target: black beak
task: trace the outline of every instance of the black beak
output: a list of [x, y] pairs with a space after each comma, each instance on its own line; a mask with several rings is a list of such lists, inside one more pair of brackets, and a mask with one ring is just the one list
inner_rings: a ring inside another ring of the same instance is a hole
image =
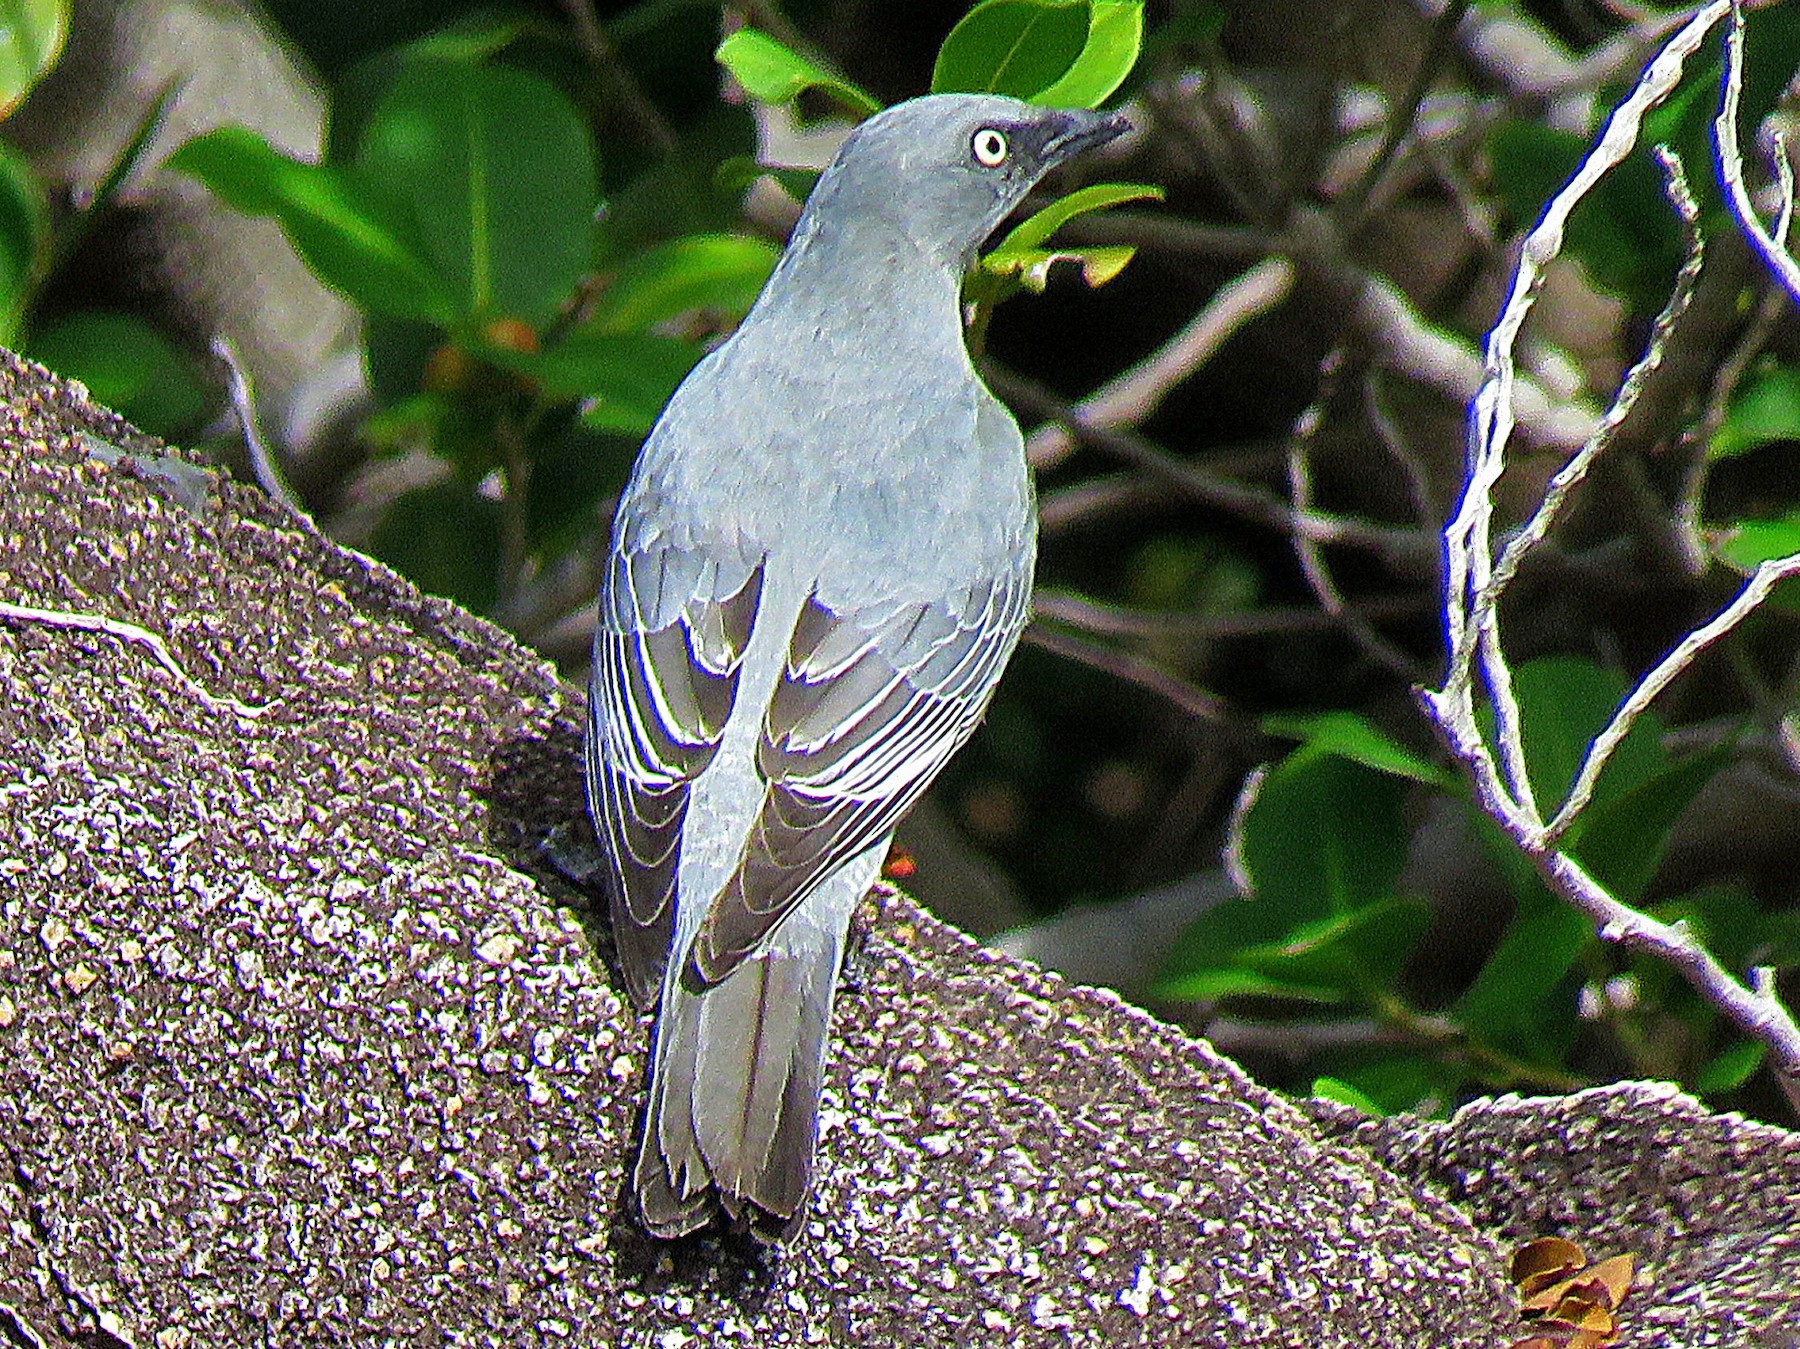
[[1132, 124], [1123, 113], [1103, 113], [1079, 110], [1057, 112], [1041, 154], [1045, 165], [1053, 166], [1113, 140], [1132, 128]]

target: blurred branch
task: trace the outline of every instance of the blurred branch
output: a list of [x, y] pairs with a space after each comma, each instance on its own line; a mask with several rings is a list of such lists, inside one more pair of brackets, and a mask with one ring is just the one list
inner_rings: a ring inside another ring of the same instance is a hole
[[1039, 493], [1039, 524], [1041, 534], [1052, 534], [1109, 515], [1125, 513], [1134, 515], [1165, 500], [1166, 495], [1136, 473], [1116, 473], [1083, 481], [1069, 486]]
[[561, 0], [562, 7], [569, 18], [578, 46], [604, 86], [606, 96], [618, 109], [622, 110], [644, 144], [661, 156], [671, 156], [679, 147], [678, 135], [639, 84], [633, 73], [599, 23], [591, 0]]
[[[1681, 10], [1646, 14], [1633, 25], [1577, 57], [1540, 26], [1508, 8], [1477, 8], [1458, 19], [1454, 32], [1464, 58], [1511, 98], [1552, 101], [1550, 123], [1563, 129], [1586, 131], [1588, 100], [1584, 96], [1605, 85], [1636, 73], [1672, 30], [1681, 25], [1689, 13]], [[1454, 0], [1414, 0], [1422, 13], [1437, 20], [1453, 7]]]
[[[1266, 258], [1219, 289], [1205, 307], [1167, 343], [1069, 409], [1089, 427], [1137, 426], [1153, 413], [1169, 392], [1212, 358], [1218, 349], [1243, 326], [1280, 305], [1290, 293], [1294, 277], [1292, 266], [1282, 258]], [[1049, 424], [1034, 430], [1025, 442], [1027, 459], [1039, 472], [1056, 465], [1074, 451], [1078, 440], [1063, 425]]]
[[1399, 467], [1407, 480], [1409, 496], [1421, 528], [1434, 529], [1440, 517], [1425, 466], [1411, 448], [1403, 431], [1388, 405], [1382, 389], [1381, 371], [1367, 371], [1363, 380], [1365, 416], [1389, 455]]
[[1449, 0], [1444, 9], [1433, 21], [1427, 44], [1401, 102], [1390, 113], [1382, 141], [1373, 159], [1360, 179], [1333, 204], [1333, 212], [1347, 232], [1354, 233], [1362, 221], [1365, 209], [1372, 196], [1381, 185], [1402, 145], [1412, 133], [1423, 102], [1448, 53], [1455, 29], [1471, 6], [1473, 0]]
[[252, 470], [258, 483], [270, 497], [308, 528], [317, 527], [286, 479], [262, 432], [256, 411], [252, 386], [235, 346], [227, 336], [214, 335], [210, 343], [211, 352], [226, 368], [229, 398], [241, 429]]
[[[1263, 608], [1227, 613], [1151, 612], [1107, 604], [1065, 591], [1040, 590], [1034, 594], [1033, 605], [1035, 615], [1102, 636], [1139, 639], [1174, 638], [1211, 641], [1260, 639], [1333, 631], [1342, 626], [1340, 618], [1313, 608]], [[1365, 600], [1355, 607], [1364, 619], [1416, 617], [1422, 610], [1419, 599], [1398, 596]]]
[[1029, 416], [1056, 421], [1070, 430], [1080, 442], [1145, 471], [1203, 503], [1288, 534], [1302, 534], [1324, 544], [1339, 544], [1370, 550], [1395, 569], [1415, 575], [1429, 575], [1436, 562], [1435, 541], [1416, 531], [1381, 525], [1358, 519], [1298, 511], [1272, 492], [1220, 477], [1179, 459], [1149, 441], [1130, 433], [1087, 424], [1078, 413], [1036, 382], [987, 361], [982, 372], [999, 395]]
[[[1240, 257], [1252, 239], [1261, 240], [1260, 253], [1285, 257], [1296, 267], [1301, 288], [1320, 288], [1344, 314], [1346, 326], [1376, 363], [1440, 393], [1449, 402], [1465, 407], [1482, 384], [1484, 362], [1470, 341], [1428, 321], [1393, 281], [1362, 268], [1350, 259], [1341, 233], [1325, 211], [1309, 208], [1295, 211], [1287, 230], [1276, 237], [1257, 231], [1226, 231], [1170, 217], [1149, 217], [1121, 211], [1090, 217], [1068, 232], [1087, 243], [1125, 243], [1177, 257], [1215, 261], [1223, 257]], [[1529, 376], [1516, 376], [1515, 417], [1523, 433], [1536, 447], [1565, 451], [1579, 445], [1593, 429], [1594, 417], [1589, 408], [1557, 399]]]
[[1733, 399], [1752, 364], [1766, 348], [1786, 314], [1785, 292], [1777, 285], [1765, 285], [1750, 320], [1709, 378], [1699, 417], [1682, 435], [1682, 448], [1687, 457], [1677, 504], [1676, 523], [1691, 573], [1698, 575], [1707, 563], [1706, 547], [1701, 534], [1703, 501], [1712, 466], [1709, 447], [1726, 421]]
[[1222, 700], [1144, 659], [1034, 622], [1025, 632], [1022, 641], [1041, 649], [1099, 670], [1158, 695], [1193, 717], [1212, 721], [1229, 722], [1235, 718]]
[[[1800, 1076], [1800, 1028], [1776, 996], [1772, 970], [1754, 969], [1747, 987], [1721, 966], [1682, 923], [1667, 924], [1618, 900], [1557, 844], [1589, 798], [1609, 755], [1656, 696], [1708, 646], [1740, 623], [1782, 578], [1800, 574], [1800, 556], [1766, 561], [1719, 616], [1687, 636], [1629, 694], [1601, 735], [1590, 745], [1569, 798], [1546, 826], [1527, 776], [1521, 715], [1500, 638], [1499, 597], [1525, 555], [1542, 544], [1563, 503], [1604, 447], [1668, 334], [1670, 313], [1686, 302], [1680, 291], [1693, 285], [1689, 267], [1651, 337], [1650, 349], [1627, 378], [1599, 430], [1557, 476], [1532, 521], [1506, 548], [1497, 567], [1493, 559], [1494, 490], [1504, 470], [1507, 441], [1516, 422], [1514, 348], [1546, 268], [1561, 253], [1568, 216], [1603, 176], [1637, 149], [1643, 118], [1673, 91], [1689, 58], [1728, 14], [1736, 33], [1742, 17], [1733, 0], [1714, 0], [1696, 13], [1658, 53], [1522, 246], [1511, 290], [1489, 340], [1486, 378], [1471, 410], [1470, 459], [1464, 498], [1445, 530], [1444, 602], [1450, 653], [1442, 688], [1421, 693], [1428, 715], [1473, 783], [1476, 799], [1556, 891], [1594, 921], [1602, 938], [1657, 956], [1676, 968], [1706, 999], [1766, 1046], [1785, 1087]], [[1741, 42], [1728, 39], [1723, 103], [1735, 112], [1742, 78]], [[1737, 136], [1734, 126], [1721, 133], [1721, 164], [1730, 192], [1749, 200], [1736, 159], [1723, 148]], [[1477, 679], [1486, 690], [1494, 710], [1493, 748], [1480, 728], [1474, 695]], [[1671, 195], [1690, 226], [1693, 206], [1671, 157]]]
[[[1333, 578], [1319, 543], [1298, 534], [1292, 539], [1300, 568], [1321, 609], [1340, 623], [1362, 652], [1410, 685], [1416, 678], [1413, 660], [1382, 636], [1366, 618], [1348, 605]], [[1295, 508], [1303, 513], [1312, 509], [1311, 473], [1308, 451], [1317, 437], [1330, 403], [1335, 395], [1345, 355], [1342, 347], [1332, 350], [1321, 364], [1321, 377], [1317, 394], [1296, 420], [1287, 443], [1287, 479]]]

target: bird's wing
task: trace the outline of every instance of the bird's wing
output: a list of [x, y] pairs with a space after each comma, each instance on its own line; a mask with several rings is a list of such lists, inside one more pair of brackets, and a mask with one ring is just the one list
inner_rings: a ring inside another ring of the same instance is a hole
[[623, 973], [635, 1003], [647, 1008], [657, 996], [668, 954], [682, 830], [692, 783], [712, 760], [736, 698], [739, 670], [761, 595], [764, 563], [729, 546], [716, 546], [646, 530], [620, 530], [603, 589], [591, 687], [587, 764], [590, 809], [613, 864], [613, 927]]
[[834, 867], [887, 835], [978, 723], [1028, 615], [1030, 560], [1022, 555], [1013, 566], [940, 602], [872, 604], [838, 613], [813, 594], [802, 609], [779, 682], [770, 703], [757, 753], [766, 786], [763, 801], [731, 880], [708, 908], [692, 948], [686, 976], [708, 987], [729, 975]]

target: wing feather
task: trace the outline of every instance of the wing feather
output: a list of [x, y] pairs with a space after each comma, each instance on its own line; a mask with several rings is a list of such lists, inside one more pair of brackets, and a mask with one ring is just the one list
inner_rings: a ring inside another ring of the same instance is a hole
[[668, 954], [682, 834], [692, 782], [711, 763], [736, 698], [739, 669], [760, 602], [764, 564], [699, 546], [685, 546], [646, 529], [621, 530], [603, 594], [591, 689], [587, 758], [590, 808], [612, 864], [614, 934], [627, 986], [639, 1007], [655, 1002]]
[[838, 614], [812, 595], [797, 622], [784, 670], [767, 712], [758, 751], [759, 768], [768, 786], [734, 875], [702, 920], [686, 975], [702, 987], [717, 984], [741, 964], [832, 869], [888, 834], [978, 724], [1026, 620], [1029, 597], [1029, 559], [942, 604], [890, 604]]

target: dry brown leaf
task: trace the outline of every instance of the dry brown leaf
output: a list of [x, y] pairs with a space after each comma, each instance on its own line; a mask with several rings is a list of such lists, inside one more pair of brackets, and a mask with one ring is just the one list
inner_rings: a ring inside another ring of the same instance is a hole
[[1603, 1283], [1607, 1292], [1606, 1305], [1615, 1309], [1620, 1305], [1631, 1288], [1635, 1270], [1635, 1256], [1631, 1252], [1610, 1257], [1595, 1264], [1585, 1271], [1582, 1278]]
[[1587, 1264], [1586, 1256], [1577, 1244], [1562, 1238], [1545, 1236], [1526, 1243], [1513, 1254], [1510, 1271], [1511, 1281], [1519, 1286], [1521, 1296], [1529, 1298], [1548, 1286], [1561, 1282]]

